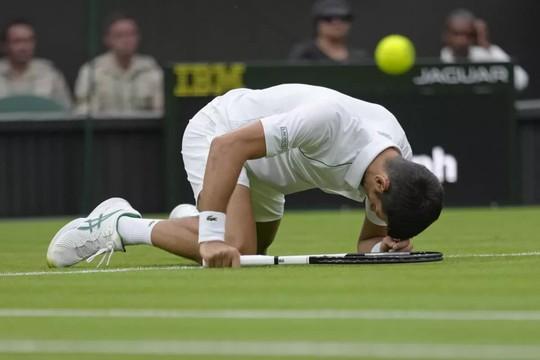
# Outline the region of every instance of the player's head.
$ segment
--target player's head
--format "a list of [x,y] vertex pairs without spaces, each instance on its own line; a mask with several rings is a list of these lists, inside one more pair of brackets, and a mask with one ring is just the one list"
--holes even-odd
[[315,36],[327,37],[333,39],[342,39],[346,38],[349,32],[353,18],[352,10],[347,0],[316,0],[312,9],[312,15],[314,20],[315,30]]
[[3,50],[11,63],[22,65],[29,63],[33,57],[36,44],[34,27],[30,22],[24,19],[17,19],[8,23],[4,28],[2,32],[2,38]]
[[115,14],[108,18],[105,26],[104,37],[104,42],[108,49],[118,56],[123,57],[131,57],[137,52],[139,44],[139,32],[136,20],[132,17],[122,14]]
[[445,30],[443,36],[443,41],[447,47],[451,49],[455,56],[462,57],[467,57],[470,47],[474,45],[476,37],[476,33],[474,24],[475,20],[475,17],[473,13],[464,9],[457,9],[447,16]]
[[387,221],[388,228],[388,235],[397,239],[408,239],[417,235],[438,219],[442,209],[443,195],[443,188],[436,176],[423,166],[404,159],[400,156],[389,158],[384,164],[385,173],[373,176],[371,180],[372,184],[368,193],[369,199],[372,205],[372,210],[376,212],[379,217]]

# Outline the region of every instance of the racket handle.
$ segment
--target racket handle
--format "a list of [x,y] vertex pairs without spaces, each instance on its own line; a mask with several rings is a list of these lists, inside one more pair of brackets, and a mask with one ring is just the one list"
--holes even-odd
[[241,267],[255,266],[281,265],[279,264],[287,265],[296,265],[309,264],[309,257],[326,256],[333,256],[342,257],[348,255],[345,253],[340,253],[338,254],[327,254],[305,255],[274,256],[266,255],[242,255],[240,258]]
[[275,263],[275,256],[259,255],[244,255],[240,256],[240,263],[242,267],[249,266],[257,266],[274,265]]
[[279,264],[288,265],[309,264],[309,256],[304,255],[292,256],[279,256],[257,255],[242,255],[240,258],[240,263],[242,267],[251,266],[256,266],[279,265]]

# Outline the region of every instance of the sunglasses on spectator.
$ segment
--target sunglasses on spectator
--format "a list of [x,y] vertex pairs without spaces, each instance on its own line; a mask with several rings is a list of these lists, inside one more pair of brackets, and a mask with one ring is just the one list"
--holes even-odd
[[339,20],[345,22],[350,22],[353,20],[353,16],[351,15],[332,15],[328,16],[322,16],[318,18],[320,21],[331,22],[335,20]]

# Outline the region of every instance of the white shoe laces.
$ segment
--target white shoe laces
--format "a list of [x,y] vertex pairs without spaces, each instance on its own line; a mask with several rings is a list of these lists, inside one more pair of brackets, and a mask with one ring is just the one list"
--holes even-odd
[[101,248],[95,253],[86,259],[87,263],[91,263],[96,257],[102,254],[104,254],[100,261],[96,267],[97,268],[99,268],[103,263],[106,258],[107,258],[106,265],[107,267],[109,265],[111,258],[114,253],[114,247],[112,242],[108,242],[106,246],[107,247]]

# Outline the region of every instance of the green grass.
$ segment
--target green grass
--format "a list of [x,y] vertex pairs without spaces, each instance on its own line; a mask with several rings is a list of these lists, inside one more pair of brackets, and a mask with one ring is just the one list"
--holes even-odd
[[[0,328],[0,359],[194,359],[278,358],[244,353],[233,349],[229,356],[219,356],[219,342],[245,342],[259,346],[261,355],[276,349],[282,352],[280,358],[312,359],[315,355],[292,356],[286,344],[316,349],[338,343],[338,350],[350,346],[389,348],[389,354],[358,353],[358,358],[433,358],[532,359],[540,357],[540,256],[450,257],[439,263],[349,266],[302,266],[232,269],[158,269],[163,266],[193,263],[149,247],[129,247],[127,254],[114,254],[110,268],[156,266],[156,270],[146,271],[28,276],[5,276],[13,272],[63,271],[47,269],[45,262],[45,254],[50,238],[68,219],[0,220]],[[540,208],[504,208],[500,209],[448,209],[436,224],[414,241],[417,250],[441,250],[446,255],[526,253],[538,252]],[[458,312],[485,311],[512,313],[522,311],[537,312],[537,317],[529,320],[342,319],[254,318],[184,317],[72,317],[68,316],[18,317],[10,315],[12,309],[107,309],[142,310],[295,310],[357,310]],[[348,212],[290,212],[285,216],[275,244],[270,249],[273,254],[344,252],[353,250],[362,219],[361,213]],[[124,340],[154,348],[138,355],[128,353]],[[76,346],[75,350],[51,350],[47,353],[40,353],[50,341],[58,341],[65,346]],[[15,354],[7,349],[23,340],[32,341],[35,347]],[[202,355],[184,354],[186,342],[195,341]],[[168,354],[152,354],[168,344],[176,344],[178,349]],[[88,341],[107,341],[84,351],[79,347]],[[350,355],[350,351],[340,350],[324,358]],[[84,263],[70,270],[93,269],[94,265]],[[124,344],[116,354],[106,344]],[[406,346],[418,346],[423,352],[416,354]],[[432,355],[425,354],[430,345],[436,347]],[[156,345],[150,341],[166,341]],[[513,356],[504,355],[513,350]]]

